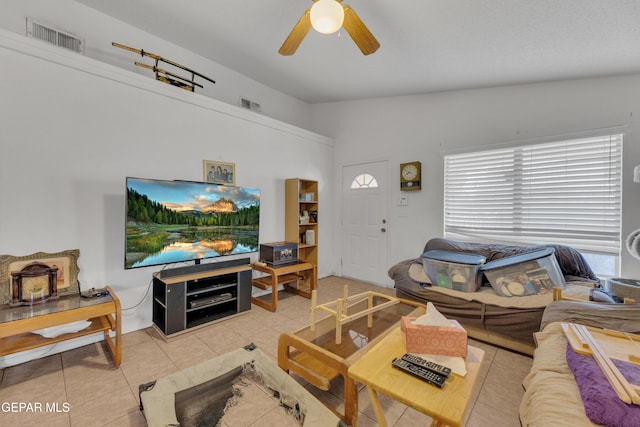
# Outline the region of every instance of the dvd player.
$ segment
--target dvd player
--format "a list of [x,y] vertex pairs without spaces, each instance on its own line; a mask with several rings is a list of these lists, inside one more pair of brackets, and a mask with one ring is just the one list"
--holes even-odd
[[190,308],[196,308],[205,306],[224,301],[232,299],[233,295],[230,293],[224,293],[208,298],[204,298],[192,301],[189,304]]

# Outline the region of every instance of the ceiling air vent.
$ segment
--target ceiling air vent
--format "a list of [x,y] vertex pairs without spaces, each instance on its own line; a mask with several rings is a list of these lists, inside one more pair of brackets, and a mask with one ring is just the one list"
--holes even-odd
[[27,17],[27,36],[41,40],[79,53],[84,54],[84,40],[72,34],[38,23]]
[[258,103],[245,98],[240,97],[240,106],[247,109],[258,112],[262,111],[261,110],[261,105]]

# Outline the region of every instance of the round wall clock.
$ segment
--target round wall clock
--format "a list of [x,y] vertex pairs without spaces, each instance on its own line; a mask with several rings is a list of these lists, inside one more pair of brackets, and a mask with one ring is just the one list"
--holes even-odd
[[404,163],[400,165],[400,191],[415,191],[421,189],[421,162],[417,161],[413,161],[415,162]]

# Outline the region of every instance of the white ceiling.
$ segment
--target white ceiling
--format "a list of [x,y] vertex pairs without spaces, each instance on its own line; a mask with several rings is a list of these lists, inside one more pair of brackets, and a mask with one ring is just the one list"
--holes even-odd
[[640,72],[640,0],[345,0],[356,12],[382,45],[378,51],[368,56],[362,55],[347,33],[323,35],[311,30],[294,55],[286,58],[276,52],[304,11],[313,4],[310,0],[75,0],[81,3],[201,55],[277,90],[311,103],[422,93],[465,88],[474,88]]

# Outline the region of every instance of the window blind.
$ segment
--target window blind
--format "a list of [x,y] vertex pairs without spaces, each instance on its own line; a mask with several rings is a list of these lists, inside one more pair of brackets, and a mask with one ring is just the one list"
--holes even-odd
[[621,182],[622,134],[610,135],[444,156],[444,224],[446,237],[459,240],[519,244],[555,243],[569,245],[579,250],[594,253],[620,255],[621,211]]

